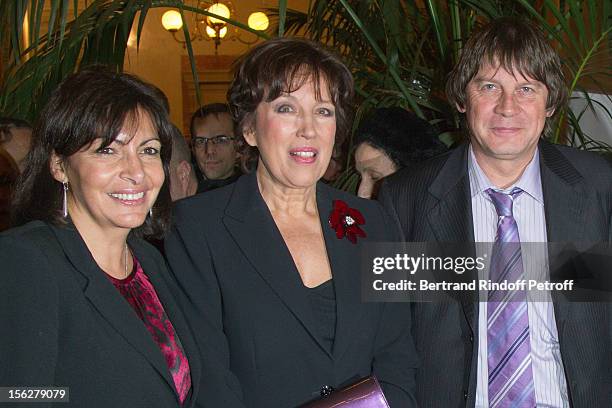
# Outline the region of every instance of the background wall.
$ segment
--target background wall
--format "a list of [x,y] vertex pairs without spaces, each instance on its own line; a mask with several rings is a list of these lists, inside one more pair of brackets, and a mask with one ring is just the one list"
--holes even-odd
[[586,101],[581,93],[574,92],[569,103],[571,109],[577,115],[582,114],[580,121],[580,126],[581,130],[593,139],[607,144],[612,146],[612,122],[608,119],[606,111],[612,112],[612,103],[610,100],[610,96],[598,93],[588,93],[593,102],[592,107],[588,107]]
[[[183,56],[187,56],[187,51],[181,44],[174,40],[173,35],[165,30],[161,24],[162,14],[169,9],[157,8],[149,11],[143,28],[140,45],[137,49],[136,38],[137,23],[134,25],[130,38],[126,55],[125,70],[135,74],[159,87],[168,97],[171,110],[171,120],[183,130],[184,117],[192,113],[184,110],[181,61]],[[232,18],[246,24],[249,14],[255,11],[262,11],[266,7],[274,7],[278,5],[278,1],[234,0],[233,3],[236,13]],[[236,40],[229,40],[223,39],[218,49],[218,53],[221,59],[234,59],[248,50],[253,45],[246,45]],[[193,41],[194,54],[201,60],[207,58],[214,62],[215,58],[214,42],[210,41]],[[306,12],[308,6],[308,0],[288,0],[288,7]],[[249,41],[256,40],[256,35],[240,30],[242,38]],[[186,17],[191,30],[196,23],[189,21],[190,15]],[[203,103],[211,102],[206,95],[202,95]],[[204,76],[205,72],[200,75],[200,81],[208,81]],[[176,36],[182,39],[182,33],[178,32]],[[192,107],[198,103],[194,99]],[[194,94],[189,97],[195,98]]]

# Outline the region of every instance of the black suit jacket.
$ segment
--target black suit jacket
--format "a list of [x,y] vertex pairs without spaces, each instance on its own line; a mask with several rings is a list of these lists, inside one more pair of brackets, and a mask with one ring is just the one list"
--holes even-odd
[[[69,387],[70,406],[89,408],[129,407],[164,408],[180,406],[173,381],[161,351],[137,315],[97,265],[75,227],[59,227],[36,221],[0,234],[0,265],[2,281],[0,288],[0,325],[2,332],[0,343],[0,386],[56,386]],[[152,284],[181,342],[189,362],[192,380],[192,389],[183,407],[192,407],[198,395],[201,375],[200,355],[190,330],[171,293],[172,284],[163,259],[150,245],[136,238],[129,238],[128,243]],[[53,406],[67,406],[60,403]]]
[[[399,221],[407,241],[474,242],[469,176],[467,166],[468,145],[464,145],[417,168],[403,170],[386,180],[379,195],[381,202]],[[432,304],[413,304],[413,337],[423,365],[417,373],[417,400],[420,405],[428,407],[473,407],[475,403],[478,326],[478,306],[475,294],[466,294],[457,301]],[[598,155],[540,141],[539,150],[548,242],[612,242],[612,167]],[[609,303],[569,303],[553,296],[561,352],[571,401],[574,407],[608,407],[612,400],[612,311]]]
[[[362,303],[360,297],[360,271],[359,254],[364,242],[376,240],[391,240],[399,231],[378,203],[361,199],[319,183],[317,187],[317,203],[336,290],[337,312],[337,327],[333,351],[327,352],[319,337],[317,324],[303,284],[286,245],[259,191],[255,174],[242,176],[235,184],[181,201],[176,207],[174,228],[165,241],[167,256],[174,274],[185,294],[187,315],[193,321],[206,320],[196,338],[215,342],[229,369],[225,387],[220,387],[215,397],[221,406],[276,407],[282,408],[293,407],[319,397],[323,386],[337,387],[375,373],[393,407],[413,407],[414,369],[416,365],[414,348],[409,331],[409,308],[400,304]],[[338,239],[328,223],[333,199],[340,199],[362,212],[366,221],[364,228],[368,236],[354,244],[347,239]]]

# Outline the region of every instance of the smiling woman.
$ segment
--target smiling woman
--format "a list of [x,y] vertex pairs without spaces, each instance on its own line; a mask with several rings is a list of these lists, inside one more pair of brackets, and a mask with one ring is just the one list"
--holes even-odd
[[[3,281],[0,289],[0,327],[11,328],[11,333],[0,345],[0,385],[69,387],[70,404],[77,407],[142,406],[161,407],[193,406],[199,390],[200,364],[199,354],[187,325],[171,294],[175,291],[161,256],[138,236],[162,232],[168,223],[170,199],[166,174],[171,152],[171,126],[161,102],[152,88],[135,77],[99,69],[88,69],[67,78],[52,95],[34,129],[32,148],[14,200],[14,222],[20,226],[0,235],[0,262],[3,266]],[[115,384],[111,393],[107,388],[109,383]]]
[[316,96],[315,86],[311,79],[293,92],[283,94],[271,102],[261,101],[254,114],[254,122],[242,134],[249,145],[259,149],[261,163],[257,170],[260,183],[274,179],[274,183],[291,188],[313,187],[323,175],[329,163],[333,149],[336,130],[336,121],[335,108],[328,91],[328,86],[323,82],[317,86],[321,91],[320,100]]
[[[101,68],[96,68],[80,72],[66,80],[51,97],[34,130],[31,153],[28,157],[23,179],[14,201],[13,223],[19,225],[33,219],[42,220],[60,224],[66,222],[63,212],[63,198],[68,197],[68,210],[84,198],[75,195],[79,178],[87,176],[92,170],[103,172],[104,168],[123,171],[115,176],[123,182],[122,189],[142,189],[143,185],[151,189],[147,201],[149,205],[144,214],[151,208],[155,214],[134,227],[137,235],[158,235],[167,227],[170,211],[170,198],[168,184],[163,182],[167,177],[167,169],[171,153],[171,126],[160,101],[148,85],[128,74],[113,74]],[[161,179],[154,188],[148,175],[151,171],[155,173],[161,172]],[[147,170],[147,177],[136,174],[137,180],[126,180],[126,171],[139,173]],[[79,163],[92,167],[81,173],[75,166]],[[151,150],[144,147],[159,149],[156,155],[150,156]],[[71,180],[66,173],[71,171],[78,179]],[[132,154],[142,150],[138,155]]]
[[257,153],[257,171],[242,177],[233,184],[177,203],[175,226],[166,241],[166,253],[174,274],[184,292],[180,298],[188,319],[195,322],[208,320],[212,325],[197,332],[197,339],[218,344],[218,354],[231,372],[230,381],[208,393],[210,407],[227,406],[228,399],[234,399],[238,407],[296,407],[340,387],[372,375],[377,377],[392,407],[412,407],[414,375],[416,360],[410,332],[410,310],[402,304],[361,303],[360,254],[367,242],[397,239],[397,227],[376,202],[361,199],[318,182],[328,166],[335,144],[341,143],[349,128],[353,89],[352,77],[345,65],[332,53],[319,44],[303,40],[280,38],[268,41],[252,49],[238,65],[228,98],[237,127],[236,136],[242,147],[249,146]]
[[51,171],[56,180],[68,186],[67,208],[73,223],[78,227],[82,225],[89,230],[97,229],[97,234],[103,234],[118,228],[130,229],[138,227],[143,224],[149,211],[153,206],[164,181],[164,172],[161,159],[161,142],[149,117],[141,108],[126,118],[126,122],[117,136],[110,145],[104,147],[102,138],[95,139],[89,145],[65,159],[60,158],[54,151],[51,156]]

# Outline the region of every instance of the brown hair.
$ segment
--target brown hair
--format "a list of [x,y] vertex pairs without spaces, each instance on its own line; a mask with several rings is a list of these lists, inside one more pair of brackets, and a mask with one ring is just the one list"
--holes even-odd
[[[165,177],[164,183],[153,206],[153,217],[147,217],[144,224],[134,230],[137,235],[160,236],[170,223],[171,202],[169,190],[169,175],[168,168],[171,156],[173,129],[165,109],[154,88],[132,75],[112,72],[99,65],[68,76],[53,93],[42,111],[33,131],[31,151],[26,159],[26,166],[18,185],[13,203],[12,224],[19,225],[35,219],[60,224],[64,222],[61,214],[62,198],[62,185],[51,176],[49,161],[53,151],[61,157],[69,157],[98,138],[102,139],[102,148],[110,145],[120,133],[126,122],[138,121],[138,110],[146,112],[160,139],[161,145],[161,156]],[[132,127],[136,130],[137,122]]]
[[[450,103],[464,108],[467,100],[466,91],[467,85],[476,75],[484,64],[497,65],[512,74],[518,73],[523,76],[532,78],[544,84],[548,91],[547,110],[554,109],[556,114],[565,103],[567,98],[567,91],[559,57],[547,40],[542,31],[530,22],[509,17],[494,20],[473,33],[464,46],[460,59],[449,75],[446,87],[446,92]],[[550,118],[546,119],[548,129]]]
[[320,44],[309,40],[292,38],[276,38],[260,44],[252,49],[238,61],[228,95],[230,110],[234,120],[238,147],[242,157],[244,170],[249,171],[249,165],[256,161],[258,153],[256,148],[251,148],[244,139],[243,129],[254,126],[255,111],[261,102],[271,102],[284,93],[289,93],[298,89],[310,79],[313,83],[317,100],[321,98],[321,80],[325,81],[329,94],[336,109],[336,147],[340,146],[350,131],[352,114],[353,80],[351,73],[338,56]]
[[195,130],[195,121],[198,119],[203,119],[211,115],[217,116],[221,114],[225,114],[231,115],[230,110],[228,105],[224,103],[212,103],[199,107],[192,115],[190,121],[190,136],[192,139],[196,137]]

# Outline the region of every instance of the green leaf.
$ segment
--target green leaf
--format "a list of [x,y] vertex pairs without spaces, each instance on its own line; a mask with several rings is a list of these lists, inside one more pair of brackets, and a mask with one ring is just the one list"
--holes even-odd
[[287,0],[279,0],[279,7],[278,37],[283,37],[285,32],[285,22],[287,10]]
[[[535,18],[542,28],[554,37],[559,43],[564,44],[567,42],[564,39],[554,27],[550,25],[542,15],[536,10],[532,7],[531,2],[524,0],[516,0],[529,14]],[[559,17],[564,20],[564,18],[557,9],[551,10],[548,2],[546,2],[546,7],[554,13],[558,21]],[[580,49],[579,48],[576,43],[576,49]]]
[[460,51],[462,47],[462,33],[461,26],[459,5],[457,0],[451,0],[449,3],[449,8],[451,19],[452,36],[453,60],[458,62]]
[[[598,48],[603,41],[605,40],[612,30],[612,27],[610,27],[605,31],[604,31],[588,50],[586,54],[582,60],[580,65],[569,87],[568,95],[571,95],[576,87],[577,83],[582,78],[582,73],[586,66],[589,62],[593,54]],[[559,143],[560,137],[561,127],[559,126],[556,131],[554,139],[555,143]],[[568,110],[564,110],[560,115],[562,120],[564,113]]]
[[60,25],[59,42],[58,47],[61,47],[64,39],[64,36],[67,22],[69,7],[69,1],[67,0],[62,0],[62,7],[60,17]]
[[35,16],[33,24],[33,28],[32,45],[34,49],[37,49],[39,44],[40,38],[41,21],[44,8],[45,0],[38,0],[38,4],[33,10],[32,15]]
[[578,39],[579,39],[583,49],[588,47],[588,41],[585,28],[583,19],[583,15],[580,9],[579,4],[580,0],[569,0],[571,16],[573,21],[574,21],[578,31]]
[[140,13],[137,30],[137,50],[139,50],[139,47],[143,28],[148,11],[152,4],[152,0],[147,0],[149,1],[145,1],[140,11]]
[[30,2],[28,12],[28,35],[30,39],[31,42],[34,36],[35,22],[36,0],[30,0]]
[[48,24],[48,29],[47,36],[49,41],[52,41],[52,34],[55,28],[55,22],[59,8],[61,0],[51,0],[51,11]]
[[11,31],[12,35],[12,45],[14,52],[14,57],[17,62],[21,61],[20,60],[21,54],[21,42],[23,23],[22,25],[25,8],[22,0],[16,0],[13,4],[13,18],[14,30]]
[[423,113],[399,76],[394,66],[389,65],[386,57],[378,45],[374,40],[358,16],[350,6],[346,0],[340,0],[340,1],[356,24],[362,31],[370,45],[381,60],[387,67],[396,84],[399,88],[410,105],[412,109],[418,116],[423,117]]
[[187,50],[190,61],[191,69],[194,80],[195,90],[198,107],[202,105],[202,102],[200,88],[200,82],[196,64],[192,46],[188,27],[187,23],[184,17],[183,9],[179,7],[179,12],[184,23],[182,29],[183,27],[183,33],[185,37],[185,46]]
[[[420,110],[423,117],[446,124],[439,125],[454,135],[458,133],[458,115],[444,97],[445,76],[456,59],[462,44],[474,27],[499,16],[511,15],[535,20],[563,51],[563,62],[570,89],[577,90],[585,79],[599,87],[598,79],[608,80],[611,76],[610,30],[612,2],[597,0],[545,0],[534,3],[528,0],[431,0],[424,2],[413,0],[310,0],[308,14],[287,9],[287,2],[279,2],[277,11],[279,26],[282,14],[284,29],[269,32],[295,33],[304,30],[306,36],[334,47],[341,53],[354,75],[358,105],[355,126],[361,114],[377,106],[401,106],[415,111]],[[4,112],[13,112],[22,117],[34,118],[60,80],[80,65],[95,62],[107,63],[121,70],[130,29],[138,17],[137,44],[144,33],[143,27],[149,9],[155,7],[177,7],[202,15],[210,15],[207,11],[185,5],[181,0],[92,0],[81,2],[66,0],[1,0],[0,5],[0,28],[0,44],[4,44],[10,60],[2,66],[0,89],[0,108]],[[560,131],[567,124],[578,127],[580,114],[560,113],[554,122],[557,140],[561,139]],[[26,8],[29,14],[31,47],[24,49],[20,32]],[[602,147],[582,131],[569,129],[584,139],[579,144],[588,149]],[[227,23],[266,39],[268,35],[252,30],[238,21],[224,19]],[[199,83],[194,66],[194,56],[187,45],[195,81]],[[66,4],[73,5],[74,12],[67,19]],[[43,8],[49,19],[48,25],[43,19]]]
[[361,179],[359,174],[354,167],[350,166],[345,169],[344,172],[332,183],[332,187],[356,194],[359,184]]
[[441,60],[446,60],[446,40],[444,36],[444,30],[440,20],[440,17],[434,0],[427,0],[426,2],[429,13],[431,18],[431,22],[434,28],[434,31],[440,52]]
[[[557,21],[563,29],[563,33],[567,36],[570,41],[576,52],[581,52],[582,49],[573,32],[570,26],[569,22],[569,18],[564,17],[553,1],[554,0],[544,0],[547,7],[552,13],[555,17]],[[544,21],[543,27],[549,31],[547,32],[551,32],[550,25]],[[562,43],[566,43],[563,40]],[[522,3],[524,0],[521,0]]]

